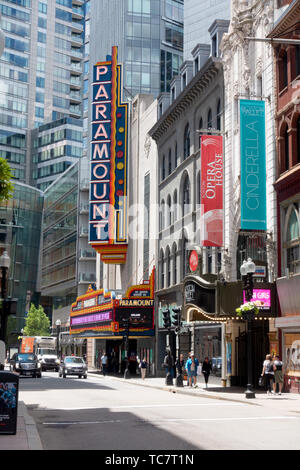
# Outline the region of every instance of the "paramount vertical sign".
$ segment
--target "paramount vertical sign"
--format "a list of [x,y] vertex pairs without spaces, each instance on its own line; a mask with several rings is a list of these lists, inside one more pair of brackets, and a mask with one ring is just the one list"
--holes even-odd
[[128,130],[128,104],[122,102],[122,75],[121,66],[117,62],[117,47],[113,47],[111,56],[107,56],[107,61],[95,64],[94,69],[92,115],[91,169],[90,192],[89,242],[96,251],[101,254],[101,259],[104,263],[117,264],[125,264],[127,249],[127,152]]
[[253,100],[240,100],[240,122],[241,144],[241,229],[252,230],[266,230],[267,226],[266,219],[266,154],[265,131],[265,102]]
[[201,228],[200,233],[202,246],[208,246],[221,247],[223,244],[223,140],[222,136],[216,136],[209,135],[201,137]]

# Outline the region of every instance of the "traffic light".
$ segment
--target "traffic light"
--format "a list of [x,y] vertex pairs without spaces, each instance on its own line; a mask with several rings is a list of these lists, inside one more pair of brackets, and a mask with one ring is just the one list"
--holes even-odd
[[163,322],[164,328],[169,328],[171,327],[171,323],[170,312],[168,308],[166,308],[162,310],[163,318]]
[[174,312],[172,316],[172,325],[176,327],[180,327],[181,325],[181,308],[179,307],[175,307],[171,309],[174,311],[172,312]]

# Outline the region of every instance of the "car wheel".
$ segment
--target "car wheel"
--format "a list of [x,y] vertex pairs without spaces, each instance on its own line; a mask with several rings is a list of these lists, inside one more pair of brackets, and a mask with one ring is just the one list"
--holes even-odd
[[84,379],[87,379],[87,375],[88,374],[84,375]]
[[66,378],[66,374],[63,374],[63,378]]
[[77,377],[80,379],[83,377],[80,375]]

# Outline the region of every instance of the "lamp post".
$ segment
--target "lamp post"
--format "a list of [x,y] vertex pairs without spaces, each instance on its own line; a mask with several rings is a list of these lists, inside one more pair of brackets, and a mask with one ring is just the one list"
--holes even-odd
[[59,319],[57,319],[55,323],[56,324],[57,338],[57,342],[56,346],[57,350],[57,356],[59,357],[60,353],[59,355],[59,348],[60,350],[59,346],[60,334],[61,320]]
[[[250,399],[255,398],[255,394],[253,390],[253,383],[252,350],[252,324],[254,317],[254,310],[250,310],[242,313],[243,318],[247,323],[247,362],[248,378],[247,389],[245,393],[245,398]],[[243,289],[245,293],[245,298],[247,302],[250,302],[253,296],[253,275],[256,269],[255,263],[249,257],[248,260],[243,262],[240,271],[242,277],[243,285]]]
[[1,313],[1,319],[0,340],[5,341],[6,332],[7,316],[8,312],[7,311],[7,275],[10,264],[10,258],[6,250],[5,250],[0,257],[1,279],[1,298],[2,302]]
[[125,364],[124,379],[130,379],[129,362],[129,334],[130,322],[130,318],[122,318],[124,329],[124,334],[123,338],[125,341]]
[[168,332],[166,338],[166,354],[165,359],[167,359],[168,365],[167,363],[165,364],[166,368],[166,374],[165,383],[168,387],[173,385],[173,380],[171,372],[172,364],[172,357],[170,345],[171,322],[171,319],[169,307],[165,307],[162,311],[163,317],[163,324],[164,328],[166,328]]

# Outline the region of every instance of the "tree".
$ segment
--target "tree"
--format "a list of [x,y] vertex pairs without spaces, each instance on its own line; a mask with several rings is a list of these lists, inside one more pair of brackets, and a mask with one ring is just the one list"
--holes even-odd
[[8,163],[4,158],[0,158],[0,202],[3,200],[7,200],[11,198],[13,194],[14,187],[12,183],[11,184],[12,174],[11,169]]
[[50,336],[50,321],[44,311],[43,307],[39,305],[37,309],[34,305],[32,303],[26,320],[26,323],[24,329],[24,336]]

